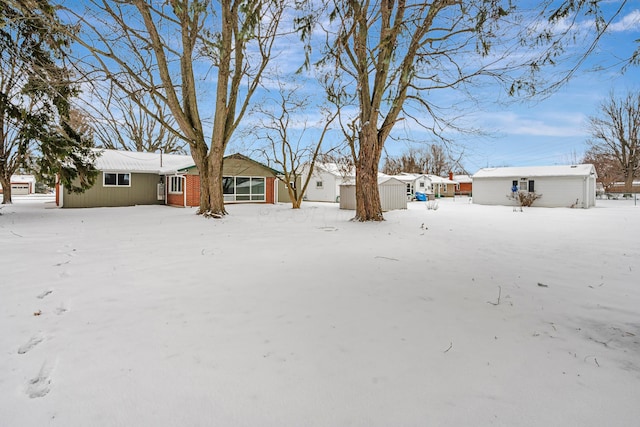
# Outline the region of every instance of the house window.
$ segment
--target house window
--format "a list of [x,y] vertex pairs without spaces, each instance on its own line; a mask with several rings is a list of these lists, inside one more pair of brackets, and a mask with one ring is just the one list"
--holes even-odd
[[130,187],[131,185],[130,173],[111,173],[103,172],[103,186],[107,187],[112,186],[119,186]]
[[223,193],[225,201],[265,201],[265,177],[223,177]]
[[169,179],[169,193],[172,194],[182,194],[183,192],[183,177],[181,176],[170,176]]
[[420,189],[421,188],[424,188],[425,187],[425,183],[421,181],[419,184]]
[[521,191],[522,191],[526,192],[528,188],[528,183],[525,177],[520,180],[519,189]]
[[322,189],[323,187],[323,181],[316,181],[316,188],[318,189]]
[[[535,190],[534,180],[529,180],[526,178],[522,178],[520,181],[519,185],[519,189],[520,191],[533,193]],[[514,186],[516,183],[516,181],[514,181]]]

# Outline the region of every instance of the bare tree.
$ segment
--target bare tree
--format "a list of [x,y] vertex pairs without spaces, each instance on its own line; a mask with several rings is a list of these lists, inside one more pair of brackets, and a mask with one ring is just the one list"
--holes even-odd
[[[220,0],[214,4],[211,0],[174,0],[166,2],[91,0],[85,13],[70,11],[81,24],[84,32],[74,39],[92,54],[85,64],[102,73],[143,110],[162,123],[170,133],[186,140],[200,176],[200,205],[198,213],[206,216],[221,217],[227,214],[224,205],[222,181],[222,162],[228,142],[244,116],[270,59],[285,4],[279,0]],[[168,107],[176,124],[172,125],[158,116],[158,110],[149,108],[143,97],[136,96],[143,93],[151,98],[154,104]],[[203,117],[213,117],[213,122],[207,125]],[[215,86],[213,93],[206,93],[210,85]]]
[[[313,172],[317,160],[323,147],[323,143],[336,114],[319,108],[322,113],[322,117],[319,124],[309,125],[307,117],[302,117],[311,105],[310,98],[296,96],[301,89],[300,85],[292,86],[279,81],[277,98],[271,98],[260,104],[256,110],[263,118],[255,129],[255,133],[258,139],[267,143],[260,151],[270,164],[276,164],[283,172],[283,179],[286,184],[293,209],[299,209]],[[310,136],[310,130],[320,128],[320,134],[316,136]],[[308,173],[303,180],[303,169]],[[325,148],[324,152],[330,151]]]
[[640,92],[630,92],[622,99],[617,99],[613,91],[607,100],[603,101],[600,107],[600,115],[589,117],[589,127],[591,138],[588,142],[594,153],[615,159],[617,163],[625,184],[624,191],[631,192],[634,178],[638,175],[640,167]]
[[429,173],[431,169],[432,159],[429,148],[425,147],[415,148],[417,147],[409,147],[407,150],[398,156],[387,156],[383,165],[382,172],[386,174],[395,175],[402,172],[413,173]]
[[590,148],[584,155],[581,163],[589,164],[593,164],[596,169],[598,179],[602,184],[605,192],[611,189],[612,184],[623,179],[623,175],[618,161],[609,153],[600,152],[594,148]]
[[[118,89],[113,83],[106,89],[99,86],[94,82],[90,82],[93,90],[89,101],[81,104],[86,116],[91,116],[90,126],[96,146],[111,149],[144,152],[155,152],[160,151],[164,153],[185,154],[188,143],[175,132],[170,131],[178,128],[166,104],[156,103],[156,99],[143,93],[133,96]],[[153,114],[147,112],[152,110]]]
[[[593,46],[608,24],[596,2],[584,0],[562,2],[557,8],[552,1],[542,1],[529,11],[514,2],[490,0],[444,0],[407,2],[400,0],[377,2],[350,0],[331,0],[329,14],[331,22],[325,25],[327,37],[323,67],[333,66],[328,72],[338,74],[340,83],[330,88],[328,95],[333,102],[352,106],[356,111],[351,117],[340,117],[346,140],[351,144],[356,166],[356,219],[362,221],[383,221],[376,177],[378,166],[385,142],[399,121],[411,118],[436,134],[455,124],[447,119],[429,97],[432,91],[455,88],[460,96],[467,96],[465,85],[480,81],[485,77],[504,85],[509,94],[535,94],[547,88],[537,80],[541,68],[561,61],[563,50],[575,29],[580,16],[589,15],[595,23]],[[404,107],[411,104],[431,119],[427,122],[413,116],[413,110]],[[565,26],[553,25],[561,20]],[[572,67],[565,76],[574,72]]]

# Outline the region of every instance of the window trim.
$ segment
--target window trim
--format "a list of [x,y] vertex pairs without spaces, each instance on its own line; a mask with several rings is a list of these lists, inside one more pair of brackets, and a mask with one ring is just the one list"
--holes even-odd
[[[265,176],[223,176],[223,181],[226,179],[233,179],[232,193],[224,193],[223,196],[225,202],[252,203],[259,202],[266,202],[267,198],[267,180]],[[242,193],[238,194],[236,190],[237,188],[237,179],[249,179],[248,193]],[[254,189],[253,180],[262,180],[263,192],[261,193],[254,193],[253,190]],[[238,200],[238,196],[240,196],[241,200]],[[255,198],[261,196],[260,199]]]
[[[168,194],[183,194],[184,192],[184,176],[182,175],[172,175],[167,177],[169,178]],[[179,183],[178,185],[179,189],[177,190],[174,189],[174,182]]]
[[[131,187],[132,177],[132,173],[130,172],[119,172],[103,171],[103,187],[114,188],[124,187],[127,188]],[[119,175],[128,175],[129,179],[128,180],[128,184],[126,185],[118,184],[119,180]],[[106,183],[106,179],[107,175],[116,175],[116,184],[108,184]]]

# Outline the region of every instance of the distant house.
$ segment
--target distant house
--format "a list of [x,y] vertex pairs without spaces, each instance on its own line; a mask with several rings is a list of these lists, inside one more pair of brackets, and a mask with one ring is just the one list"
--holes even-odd
[[[394,177],[382,175],[378,179],[378,188],[380,197],[381,207],[383,211],[387,211],[401,209],[407,209],[407,202],[406,183]],[[355,183],[340,185],[340,209],[347,209],[356,210],[356,198]]]
[[394,178],[404,183],[405,182],[407,199],[410,200],[414,200],[416,192],[427,194],[431,192],[430,181],[426,174],[408,173],[404,173],[404,172],[397,175],[390,175]]
[[456,182],[455,194],[458,195],[468,195],[468,196],[472,195],[472,187],[473,181],[471,176],[462,174],[456,175],[450,172],[449,179]]
[[441,177],[434,175],[430,174],[426,176],[430,183],[431,190],[436,197],[454,197],[457,185],[456,181],[446,178]]
[[516,186],[519,192],[534,192],[542,196],[532,205],[543,207],[574,207],[587,208],[595,206],[596,184],[597,175],[594,166],[589,164],[581,165],[524,167],[485,168],[480,170],[473,175],[473,203],[487,205],[513,205],[514,201],[510,198],[512,187]]
[[[311,201],[330,202],[339,202],[340,190],[340,186],[344,184],[355,184],[355,168],[349,167],[334,163],[316,163],[305,193],[305,200]],[[303,180],[309,175],[309,168],[307,165],[303,172]]]
[[[18,195],[27,195],[35,193],[36,179],[34,175],[25,175],[17,174],[11,176],[10,181],[11,188],[11,192],[13,196]],[[4,192],[0,183],[0,194]]]
[[[623,182],[613,182],[608,188],[607,194],[608,193],[626,193],[625,188],[625,183]],[[640,181],[636,180],[632,182],[631,194],[632,193],[640,193]]]
[[[96,184],[82,193],[71,193],[58,183],[56,190],[56,201],[59,206],[67,208],[124,206],[162,204],[177,206],[199,206],[200,192],[199,174],[191,156],[109,150],[102,150],[94,163],[99,172]],[[243,202],[276,203],[278,190],[276,181],[277,171],[239,154],[224,157],[223,172],[224,198],[226,202]]]

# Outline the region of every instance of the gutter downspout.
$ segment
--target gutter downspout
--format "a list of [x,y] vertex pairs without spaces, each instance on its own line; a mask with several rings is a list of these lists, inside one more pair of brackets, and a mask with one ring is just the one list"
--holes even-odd
[[187,208],[187,184],[186,175],[184,175],[182,176],[183,184],[183,207]]

